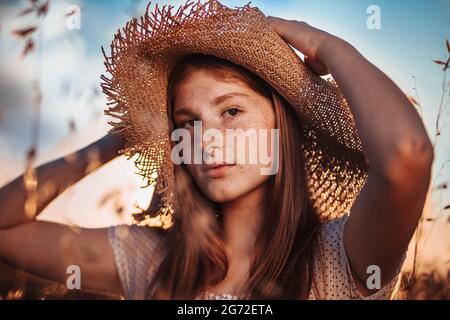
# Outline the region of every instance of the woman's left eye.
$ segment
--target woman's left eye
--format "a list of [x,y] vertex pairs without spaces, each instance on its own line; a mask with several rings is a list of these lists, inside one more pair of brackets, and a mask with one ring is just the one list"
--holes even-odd
[[240,111],[239,109],[235,108],[230,108],[225,111],[225,112],[232,116],[233,116],[237,115]]

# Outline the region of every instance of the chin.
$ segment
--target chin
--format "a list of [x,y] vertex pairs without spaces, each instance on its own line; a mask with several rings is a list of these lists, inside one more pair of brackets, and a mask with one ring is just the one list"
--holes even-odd
[[207,198],[214,202],[219,203],[224,203],[232,201],[250,192],[262,184],[260,181],[251,181],[251,178],[247,177],[247,178],[242,177],[237,180],[233,179],[221,181],[210,181],[209,183],[205,184],[203,188],[201,188]]
[[204,191],[205,194],[211,201],[219,203],[223,203],[227,202],[232,201],[239,197],[240,195],[245,194],[245,191],[241,192],[235,188],[233,188],[233,186],[228,184],[227,186],[216,186],[212,185],[206,186],[206,187]]

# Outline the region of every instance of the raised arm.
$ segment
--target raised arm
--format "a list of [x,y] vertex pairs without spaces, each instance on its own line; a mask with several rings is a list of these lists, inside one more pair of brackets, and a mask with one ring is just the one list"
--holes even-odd
[[433,159],[433,148],[420,117],[405,95],[387,76],[368,61],[351,44],[302,22],[269,17],[269,21],[275,30],[290,44],[305,54],[312,69],[321,74],[330,72],[347,100],[354,116],[359,133],[370,164],[367,181],[354,204],[344,232],[344,243],[353,272],[360,281],[359,286],[364,292],[364,285],[367,278],[367,266],[378,265],[381,270],[381,279],[383,284],[392,278],[415,230],[422,212],[429,184]]
[[[24,204],[27,197],[22,175],[0,189],[0,202],[3,206],[0,210],[0,261],[27,271],[50,280],[65,283],[68,276],[67,269],[71,264],[80,267],[82,288],[101,290],[121,294],[122,290],[116,269],[112,250],[107,238],[108,229],[86,229],[42,221],[35,221],[35,216],[26,215]],[[58,159],[37,168],[37,191],[39,196],[37,214],[48,204],[66,189],[100,166],[115,158],[124,141],[120,137],[108,134],[103,138],[76,152],[64,158]],[[56,187],[50,194],[44,189],[50,182]],[[92,167],[92,160],[96,161],[96,166]]]
[[[36,215],[38,215],[48,204],[69,187],[97,168],[108,162],[117,156],[117,152],[121,148],[123,141],[121,136],[108,134],[101,139],[65,157],[60,158],[40,166],[36,169],[38,202],[37,206]],[[4,186],[0,190],[0,203],[3,205],[0,213],[0,229],[11,227],[25,222],[34,220],[35,216],[28,214],[25,209],[25,202],[27,198],[27,193],[24,182],[24,176],[23,174],[18,177]]]

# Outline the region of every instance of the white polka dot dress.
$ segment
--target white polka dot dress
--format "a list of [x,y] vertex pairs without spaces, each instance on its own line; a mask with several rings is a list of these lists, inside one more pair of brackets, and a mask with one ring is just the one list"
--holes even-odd
[[[375,293],[365,297],[358,291],[352,277],[343,241],[343,230],[349,215],[344,216],[323,224],[319,232],[319,247],[314,258],[313,284],[308,298],[314,300],[320,299],[329,300],[370,299],[390,299],[398,283],[398,277],[401,266],[400,264],[396,274],[388,283]],[[110,227],[108,231],[108,238],[114,252],[116,266],[124,292],[124,298],[136,300],[145,299],[147,289],[152,278],[163,258],[161,242],[161,237],[153,228],[123,225]],[[208,292],[203,299],[237,299],[240,297],[228,294],[216,295]]]
[[[397,286],[401,264],[400,264],[394,277],[388,283],[375,293],[364,297],[357,289],[351,273],[350,265],[348,261],[343,239],[344,227],[348,219],[349,215],[345,215],[322,225],[319,234],[319,250],[316,250],[317,254],[314,260],[314,283],[308,299],[342,300],[357,299],[365,299],[370,300],[381,299],[383,300],[390,299]],[[402,263],[405,258],[406,254],[402,258]]]

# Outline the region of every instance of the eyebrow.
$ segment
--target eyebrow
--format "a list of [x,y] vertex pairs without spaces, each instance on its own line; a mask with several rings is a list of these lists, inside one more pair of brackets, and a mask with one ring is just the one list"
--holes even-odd
[[248,95],[243,93],[235,92],[230,92],[232,93],[225,94],[217,97],[212,100],[213,104],[216,105],[220,104],[229,99],[235,96],[239,96],[248,97]]
[[[248,97],[248,95],[244,93],[236,92],[232,92],[230,93],[229,93],[216,97],[212,100],[212,104],[214,105],[218,105],[230,99],[235,96]],[[180,108],[174,112],[174,116],[188,114],[186,115],[190,115],[193,113],[187,108]]]

